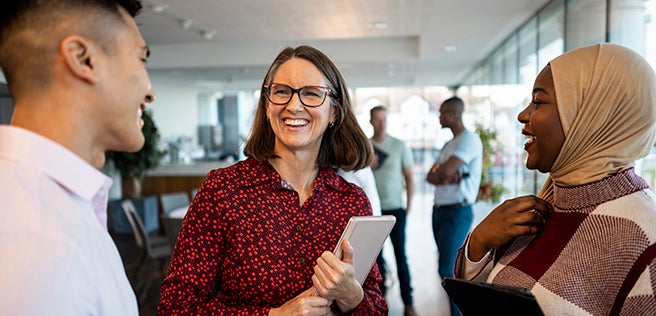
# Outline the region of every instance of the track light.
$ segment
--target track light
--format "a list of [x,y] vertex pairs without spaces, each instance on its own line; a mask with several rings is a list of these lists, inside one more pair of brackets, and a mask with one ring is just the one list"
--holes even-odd
[[168,9],[168,5],[166,4],[153,4],[149,6],[149,9],[154,12],[159,13],[166,11]]
[[206,40],[210,40],[214,37],[215,33],[215,31],[213,30],[202,30],[200,33],[202,37],[206,39]]
[[181,27],[186,30],[190,29],[193,23],[194,22],[190,19],[180,19],[178,22]]
[[453,45],[447,45],[444,47],[444,51],[448,53],[453,53],[457,51],[458,50],[457,46]]

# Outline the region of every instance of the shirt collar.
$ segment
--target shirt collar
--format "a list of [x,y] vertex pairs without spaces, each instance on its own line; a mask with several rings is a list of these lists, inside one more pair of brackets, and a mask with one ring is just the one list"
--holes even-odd
[[[107,192],[112,183],[111,179],[69,150],[55,142],[31,131],[18,127],[5,125],[0,127],[0,157],[27,165],[37,169],[67,190],[92,204],[97,215],[106,212]],[[106,214],[102,214],[98,219],[102,222],[106,222]]]

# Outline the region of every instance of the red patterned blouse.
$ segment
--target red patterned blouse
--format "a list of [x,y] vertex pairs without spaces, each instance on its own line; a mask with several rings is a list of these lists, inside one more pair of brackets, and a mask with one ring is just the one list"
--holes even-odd
[[[315,181],[311,197],[300,207],[297,192],[286,188],[280,176],[268,162],[260,162],[249,158],[230,167],[211,171],[198,192],[184,220],[167,274],[161,286],[161,299],[158,311],[160,315],[267,315],[270,309],[281,305],[312,286],[313,268],[322,251],[333,250],[350,216],[372,214],[369,202],[360,188],[345,181],[329,168],[321,169]],[[379,288],[381,277],[375,264],[363,286],[364,299],[349,315],[387,315],[387,307]],[[334,302],[332,308],[336,314],[341,315]]]

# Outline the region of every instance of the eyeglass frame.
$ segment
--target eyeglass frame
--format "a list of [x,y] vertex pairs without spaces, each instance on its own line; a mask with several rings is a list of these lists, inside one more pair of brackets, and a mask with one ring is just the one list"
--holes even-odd
[[[279,105],[280,106],[289,104],[293,98],[294,94],[297,94],[300,102],[307,107],[314,108],[319,107],[323,105],[328,95],[332,98],[336,97],[335,96],[332,89],[328,87],[324,86],[314,85],[309,85],[296,89],[288,85],[279,83],[273,83],[273,82],[263,86],[265,98],[270,102],[275,105]],[[308,105],[304,103],[301,96],[300,91],[306,88],[320,88],[325,90],[324,93],[323,99],[320,104],[316,105]],[[292,93],[290,95],[289,100],[283,103],[277,103],[271,100],[269,94],[269,90],[272,85],[278,85],[285,86],[291,89]]]

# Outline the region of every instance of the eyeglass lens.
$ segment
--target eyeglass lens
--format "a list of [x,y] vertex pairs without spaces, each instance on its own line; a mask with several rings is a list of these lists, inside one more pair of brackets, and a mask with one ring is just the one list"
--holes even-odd
[[299,89],[294,89],[289,86],[282,84],[272,84],[268,89],[267,97],[273,103],[279,105],[287,104],[292,98],[294,93],[298,93],[301,103],[307,106],[313,107],[320,106],[324,101],[329,89],[323,87],[311,86],[306,86]]

